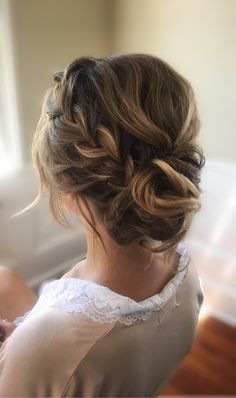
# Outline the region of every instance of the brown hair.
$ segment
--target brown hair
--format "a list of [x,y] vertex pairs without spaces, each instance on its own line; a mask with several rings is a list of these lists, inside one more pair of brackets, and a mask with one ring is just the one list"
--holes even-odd
[[[163,252],[170,248],[175,248],[184,237],[190,226],[193,216],[200,208],[200,171],[205,162],[205,158],[196,138],[200,125],[193,89],[188,81],[160,58],[148,54],[130,53],[99,58],[91,57],[80,57],[69,64],[65,70],[54,74],[56,85],[48,90],[46,94],[41,115],[34,138],[32,149],[33,163],[40,176],[40,191],[32,205],[39,201],[44,188],[48,189],[50,209],[58,222],[68,226],[61,201],[61,194],[70,192],[83,199],[86,206],[86,198],[92,199],[111,236],[118,245],[126,245],[136,242],[152,252]],[[87,220],[95,232],[100,236],[94,224]],[[157,247],[153,247],[153,240],[161,243]]]

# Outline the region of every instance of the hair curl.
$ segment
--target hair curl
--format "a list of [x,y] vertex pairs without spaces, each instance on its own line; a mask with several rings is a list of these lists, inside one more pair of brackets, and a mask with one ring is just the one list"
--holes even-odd
[[[56,85],[47,91],[32,146],[33,163],[40,176],[40,191],[34,203],[40,199],[44,187],[48,188],[50,208],[57,221],[68,226],[60,199],[62,193],[73,192],[77,198],[91,198],[99,211],[110,235],[118,245],[126,245],[136,242],[152,252],[163,252],[176,246],[182,240],[189,228],[194,214],[200,209],[200,171],[206,161],[202,149],[196,142],[196,137],[200,127],[200,123],[193,90],[189,82],[164,61],[157,57],[146,54],[130,53],[99,58],[91,57],[80,57],[69,64],[65,70],[54,74]],[[95,232],[99,235],[94,224],[87,220]],[[157,247],[153,247],[153,240],[161,243]]]

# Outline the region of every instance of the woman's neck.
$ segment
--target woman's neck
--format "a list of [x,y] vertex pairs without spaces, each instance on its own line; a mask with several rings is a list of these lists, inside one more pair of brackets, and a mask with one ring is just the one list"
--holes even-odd
[[160,292],[166,284],[172,278],[174,274],[172,270],[177,268],[179,261],[179,255],[176,251],[171,258],[168,267],[164,264],[164,256],[158,254],[154,254],[151,262],[151,253],[145,250],[141,247],[135,244],[124,247],[119,246],[111,240],[109,236],[103,235],[102,237],[108,253],[105,252],[98,239],[93,239],[92,235],[87,231],[87,257],[75,265],[64,277],[72,277],[91,281],[101,285],[105,286],[118,293],[132,298],[136,301],[140,301],[153,295]]

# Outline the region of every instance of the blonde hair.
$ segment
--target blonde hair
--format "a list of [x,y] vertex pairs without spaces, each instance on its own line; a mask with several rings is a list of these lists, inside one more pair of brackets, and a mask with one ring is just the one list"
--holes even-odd
[[[184,237],[190,226],[193,216],[200,208],[200,171],[205,162],[205,158],[196,138],[200,125],[193,89],[188,81],[160,58],[148,54],[130,53],[99,58],[91,57],[80,57],[69,64],[65,70],[54,74],[56,85],[47,91],[33,142],[32,151],[33,164],[40,177],[40,190],[31,207],[39,201],[44,188],[48,189],[50,209],[57,221],[68,227],[61,200],[61,193],[73,193],[77,199],[82,198],[87,207],[86,197],[92,199],[110,235],[118,245],[126,245],[135,242],[154,253],[159,253],[175,248]],[[87,220],[97,235],[99,235],[94,223]],[[153,241],[159,241],[158,246],[153,247]]]

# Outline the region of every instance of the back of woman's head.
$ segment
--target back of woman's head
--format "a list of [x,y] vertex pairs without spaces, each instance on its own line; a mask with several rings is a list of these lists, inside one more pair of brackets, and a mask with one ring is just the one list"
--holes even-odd
[[[65,70],[54,74],[55,86],[49,89],[46,95],[41,115],[34,138],[32,150],[34,165],[39,172],[41,184],[38,200],[44,187],[49,191],[49,200],[51,211],[57,220],[66,225],[66,220],[61,199],[63,193],[72,193],[79,204],[79,198],[88,198],[93,201],[110,235],[118,245],[126,245],[136,242],[146,248],[157,252],[175,247],[184,237],[190,226],[193,216],[200,208],[200,171],[206,161],[201,148],[195,140],[200,126],[194,93],[189,82],[165,62],[155,56],[132,53],[101,58],[83,57],[74,60]],[[158,247],[154,248],[153,241],[159,241]],[[88,221],[95,231],[97,227]]]

